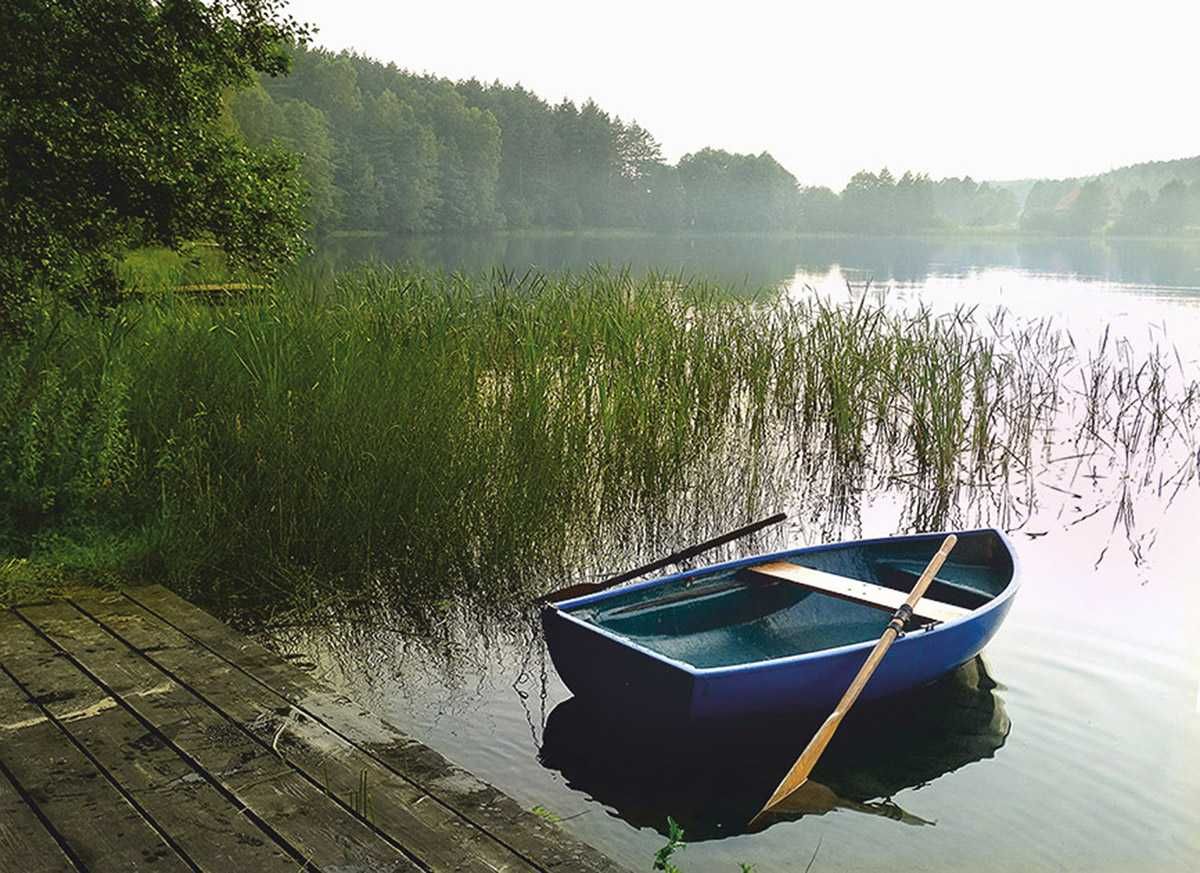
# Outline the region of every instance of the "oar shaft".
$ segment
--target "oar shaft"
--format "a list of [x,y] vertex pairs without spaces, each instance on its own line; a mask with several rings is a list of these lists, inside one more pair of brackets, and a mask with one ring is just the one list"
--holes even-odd
[[897,633],[890,624],[878,641],[837,706],[818,729],[799,757],[782,780],[764,806],[764,812],[783,801],[805,782],[839,727],[846,714],[856,701],[867,682],[897,637]]
[[709,550],[730,542],[787,519],[786,513],[781,512],[767,518],[748,524],[715,538],[690,547],[646,565],[610,578],[599,583],[602,589],[622,583],[670,565],[676,564]]
[[752,823],[790,796],[806,781],[846,715],[856,701],[869,680],[912,614],[913,609],[926,591],[957,541],[957,537],[951,533],[946,538],[917,581],[905,602],[897,611],[834,710],[817,731]]
[[556,602],[599,592],[654,571],[681,562],[704,552],[728,543],[780,522],[787,518],[787,513],[780,512],[767,518],[748,524],[709,540],[695,545],[645,565],[596,583],[582,583],[566,587],[539,597],[538,602]]

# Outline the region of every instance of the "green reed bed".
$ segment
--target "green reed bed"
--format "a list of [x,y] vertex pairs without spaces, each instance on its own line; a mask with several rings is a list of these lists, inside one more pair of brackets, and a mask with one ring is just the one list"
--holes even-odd
[[[461,593],[482,600],[519,599],[556,576],[595,566],[597,543],[652,544],[715,532],[786,499],[826,501],[876,487],[910,486],[920,522],[932,526],[951,517],[965,483],[1007,483],[1030,466],[1081,391],[1063,394],[1073,368],[1094,410],[1068,437],[1093,446],[1103,432],[1136,441],[1186,433],[1198,393],[1146,363],[1101,351],[1085,360],[1062,335],[1046,326],[982,322],[971,311],[895,313],[873,305],[739,293],[701,282],[607,271],[568,275],[494,273],[477,277],[374,267],[316,281],[300,281],[217,307],[171,298],[131,303],[106,319],[47,312],[27,340],[8,344],[0,368],[0,597],[24,594],[41,577],[164,580],[193,597],[225,609],[313,603],[339,593],[421,608]],[[1098,395],[1123,397],[1115,411]],[[1133,435],[1130,415],[1148,416]]]

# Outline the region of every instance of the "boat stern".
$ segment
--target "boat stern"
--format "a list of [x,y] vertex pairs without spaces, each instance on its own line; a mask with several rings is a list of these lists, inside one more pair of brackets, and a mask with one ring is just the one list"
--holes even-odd
[[656,717],[685,717],[690,713],[694,684],[694,673],[572,617],[551,603],[542,609],[541,618],[547,644],[555,669],[573,694],[590,705],[610,713],[623,711]]

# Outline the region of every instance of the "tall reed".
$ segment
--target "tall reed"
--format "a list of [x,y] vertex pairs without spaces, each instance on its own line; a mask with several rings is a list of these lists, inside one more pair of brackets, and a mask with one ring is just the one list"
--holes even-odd
[[425,608],[455,593],[482,600],[523,596],[557,575],[594,563],[598,543],[646,544],[704,535],[786,500],[815,515],[831,506],[850,507],[868,489],[910,488],[911,525],[936,526],[955,516],[963,487],[1024,485],[1038,452],[1062,438],[1084,447],[1123,442],[1140,458],[1147,444],[1189,438],[1199,391],[1157,357],[1081,356],[1062,333],[1043,323],[981,322],[972,310],[896,312],[865,301],[838,303],[812,295],[784,300],[672,276],[596,270],[570,276],[498,271],[475,277],[375,266],[314,281],[297,280],[268,293],[213,307],[170,297],[130,304],[109,320],[49,314],[28,341],[6,353],[0,372],[0,542],[9,556],[52,555],[63,539],[88,542],[129,534],[124,571],[161,577],[193,597],[228,608],[314,601],[335,592]]

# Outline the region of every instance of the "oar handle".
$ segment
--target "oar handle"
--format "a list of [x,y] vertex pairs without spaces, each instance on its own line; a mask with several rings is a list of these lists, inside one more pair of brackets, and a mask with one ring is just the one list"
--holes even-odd
[[956,535],[950,534],[945,539],[918,579],[905,602],[898,608],[880,638],[833,711],[816,732],[802,753],[763,807],[750,822],[751,827],[764,815],[784,801],[805,783],[844,718],[859,696],[892,644],[902,631],[916,605],[927,590],[957,541]]

